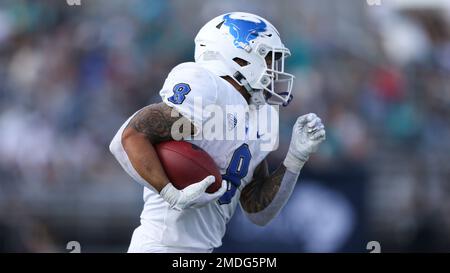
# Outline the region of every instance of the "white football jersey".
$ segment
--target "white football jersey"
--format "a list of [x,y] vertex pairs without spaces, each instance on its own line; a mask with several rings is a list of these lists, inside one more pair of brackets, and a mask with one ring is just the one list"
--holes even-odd
[[[217,201],[200,208],[191,208],[180,211],[170,209],[168,204],[161,197],[158,192],[142,179],[132,167],[124,151],[121,164],[128,173],[137,181],[146,186],[144,190],[144,206],[141,216],[140,238],[145,238],[145,242],[140,242],[149,249],[165,249],[195,251],[210,251],[214,248],[221,246],[227,223],[232,216],[239,201],[241,190],[251,181],[255,168],[270,152],[278,147],[278,111],[274,108],[268,105],[269,115],[275,115],[277,124],[273,125],[263,138],[258,130],[258,117],[256,108],[249,107],[245,99],[230,83],[196,63],[190,62],[178,65],[169,74],[160,92],[163,102],[172,107],[195,124],[199,132],[194,138],[188,141],[200,147],[212,157],[219,168],[222,175],[228,184],[227,192]],[[210,122],[212,118],[221,119],[223,128],[216,125],[216,129],[231,133],[239,128],[245,127],[243,138],[226,140],[216,139],[218,135],[212,132]],[[248,112],[245,119],[231,112],[212,116],[208,110],[217,107],[224,109],[231,106],[240,106]],[[115,138],[120,138],[122,132],[131,118],[120,128]],[[257,132],[257,137],[251,137],[249,132]],[[261,149],[263,141],[266,146]]]

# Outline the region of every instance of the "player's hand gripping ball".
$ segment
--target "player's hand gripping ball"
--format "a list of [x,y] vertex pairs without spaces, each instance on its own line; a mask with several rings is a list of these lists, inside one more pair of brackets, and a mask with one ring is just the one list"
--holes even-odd
[[159,144],[155,147],[159,158],[171,183],[167,184],[161,191],[160,194],[165,201],[169,203],[170,207],[177,210],[182,210],[188,208],[198,208],[206,205],[220,198],[226,192],[227,183],[222,180],[219,169],[212,158],[202,149],[190,143],[182,141],[167,141]]

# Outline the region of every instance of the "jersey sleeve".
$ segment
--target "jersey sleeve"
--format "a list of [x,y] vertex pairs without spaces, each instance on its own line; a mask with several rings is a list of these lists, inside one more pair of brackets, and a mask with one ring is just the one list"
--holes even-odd
[[213,75],[207,70],[194,63],[184,63],[174,68],[169,74],[165,81],[164,85],[160,91],[160,95],[164,103],[173,108],[190,121],[199,129],[209,116],[203,109],[209,105],[217,104],[217,91],[218,87]]
[[139,174],[132,165],[132,164],[125,151],[121,141],[123,132],[128,124],[131,120],[139,111],[128,118],[128,120],[124,123],[122,125],[118,131],[113,138],[109,146],[109,149],[121,166],[132,179],[141,185],[147,188],[156,193],[159,193],[154,187],[143,178]]

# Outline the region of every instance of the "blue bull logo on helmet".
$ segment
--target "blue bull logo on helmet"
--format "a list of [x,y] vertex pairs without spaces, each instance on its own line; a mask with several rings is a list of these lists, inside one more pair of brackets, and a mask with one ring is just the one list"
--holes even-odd
[[266,23],[258,19],[256,19],[258,22],[242,19],[235,18],[231,18],[230,14],[224,16],[224,20],[223,24],[229,27],[229,31],[231,35],[235,38],[234,41],[234,45],[238,48],[244,49],[247,45],[248,46],[250,42],[258,37],[260,33],[265,32],[267,27]]

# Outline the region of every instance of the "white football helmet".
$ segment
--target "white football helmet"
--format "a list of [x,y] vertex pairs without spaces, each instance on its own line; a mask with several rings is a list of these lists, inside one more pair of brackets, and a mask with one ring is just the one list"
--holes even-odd
[[[279,33],[271,23],[257,15],[241,12],[232,12],[214,18],[201,28],[195,39],[195,61],[219,76],[229,76],[242,86],[244,86],[251,96],[251,101],[257,105],[268,103],[286,106],[292,98],[291,92],[294,75],[284,72],[284,61],[286,57],[290,56],[290,52],[281,41]],[[266,60],[269,53],[272,59],[268,68]]]

